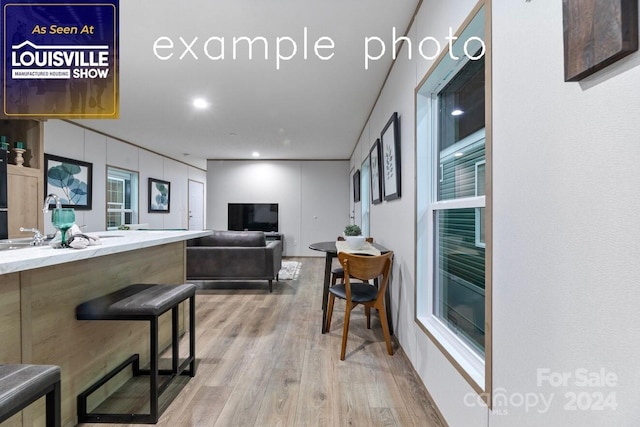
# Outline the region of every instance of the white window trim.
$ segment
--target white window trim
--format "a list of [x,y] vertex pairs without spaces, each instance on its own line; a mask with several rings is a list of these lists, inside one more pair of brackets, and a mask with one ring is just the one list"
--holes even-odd
[[[120,213],[122,218],[122,223],[125,224],[125,215],[130,212],[138,223],[140,214],[138,207],[139,195],[139,173],[136,171],[131,171],[112,166],[107,165],[107,186],[109,179],[126,181],[127,180],[132,180],[132,190],[136,189],[132,194],[131,206],[136,208],[123,209],[113,208],[107,208],[107,213]],[[119,227],[107,227],[108,230],[117,230]],[[122,205],[124,207],[124,199]]]
[[461,339],[447,326],[438,318],[432,314],[430,316],[418,317],[418,320],[441,346],[454,358],[477,385],[483,389],[485,388],[485,360]]
[[[430,119],[430,135],[422,135],[428,138],[428,147],[419,144],[418,151],[424,148],[425,152],[418,152],[418,156],[429,162],[430,177],[425,177],[431,183],[428,197],[430,201],[420,206],[416,206],[418,213],[417,260],[423,260],[417,263],[419,269],[423,268],[423,273],[418,276],[423,279],[429,277],[429,283],[423,286],[418,286],[417,293],[417,301],[427,301],[424,305],[416,304],[416,320],[432,337],[460,366],[467,374],[481,389],[485,389],[485,361],[483,356],[479,354],[438,318],[433,312],[435,300],[434,277],[435,241],[432,237],[422,238],[423,230],[427,236],[434,236],[435,230],[434,216],[436,211],[460,208],[468,208],[485,207],[485,196],[480,196],[446,200],[436,201],[439,167],[433,167],[438,158],[437,145],[432,143],[432,138],[437,137],[437,121],[431,112],[437,110],[433,104],[435,100],[430,98],[426,109]],[[484,129],[473,134],[451,147],[452,152],[464,146],[468,146],[483,138],[485,133]],[[421,242],[426,243],[426,249],[422,246]]]

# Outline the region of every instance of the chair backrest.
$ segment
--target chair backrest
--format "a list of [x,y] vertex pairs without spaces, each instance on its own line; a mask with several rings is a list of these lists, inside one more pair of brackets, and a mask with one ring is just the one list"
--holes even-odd
[[391,250],[390,252],[378,256],[362,255],[340,252],[338,254],[338,258],[345,272],[345,284],[350,294],[350,276],[362,280],[371,280],[382,276],[382,280],[379,284],[379,288],[378,295],[384,295],[389,277],[393,253]]

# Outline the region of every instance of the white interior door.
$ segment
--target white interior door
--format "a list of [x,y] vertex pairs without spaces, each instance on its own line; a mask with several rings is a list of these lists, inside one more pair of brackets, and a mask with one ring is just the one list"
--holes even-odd
[[201,182],[189,180],[188,196],[189,210],[189,230],[200,230],[204,229],[204,184]]

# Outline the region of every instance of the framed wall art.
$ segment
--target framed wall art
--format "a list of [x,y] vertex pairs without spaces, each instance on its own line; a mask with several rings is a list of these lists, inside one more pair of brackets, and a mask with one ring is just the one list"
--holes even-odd
[[[54,194],[58,196],[63,207],[79,210],[91,210],[92,200],[92,163],[72,159],[48,154],[44,154],[45,187],[45,197],[49,194]],[[51,205],[52,209],[56,205]]]
[[360,185],[361,175],[359,168],[354,174],[353,177],[353,195],[354,203],[360,202],[361,198],[361,183]]
[[633,52],[638,50],[638,0],[600,0],[596,1],[574,0],[563,0],[563,24],[565,81],[579,81],[626,56]]
[[381,167],[380,162],[380,139],[377,139],[374,143],[370,150],[369,158],[370,166],[370,176],[371,200],[373,204],[381,203],[382,199],[381,193],[382,193]]
[[382,177],[384,192],[384,200],[392,200],[401,197],[401,178],[400,171],[401,165],[399,123],[398,115],[395,111],[383,129],[380,140],[382,165]]
[[148,178],[148,213],[170,213],[170,182],[153,178]]

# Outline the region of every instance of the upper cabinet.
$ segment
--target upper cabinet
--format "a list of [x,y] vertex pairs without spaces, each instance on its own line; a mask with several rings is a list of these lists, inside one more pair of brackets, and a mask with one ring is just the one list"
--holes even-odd
[[[19,232],[20,227],[43,229],[44,221],[43,214],[41,210],[44,193],[44,172],[43,121],[14,119],[12,120],[0,120],[0,135],[5,136],[10,148],[8,171],[8,203],[9,213],[8,217],[9,238],[26,237],[30,234]],[[22,165],[18,167],[16,160],[16,142],[21,142],[25,150],[22,154],[23,160]]]

